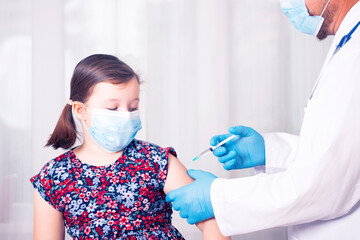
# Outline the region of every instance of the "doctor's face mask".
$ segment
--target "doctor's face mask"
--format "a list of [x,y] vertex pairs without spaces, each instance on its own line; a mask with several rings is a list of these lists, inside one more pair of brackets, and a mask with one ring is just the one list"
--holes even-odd
[[288,17],[294,27],[299,31],[308,34],[316,36],[319,32],[323,24],[324,20],[323,15],[329,4],[331,0],[328,0],[320,16],[310,16],[307,8],[305,4],[305,0],[281,0],[280,3],[282,12]]

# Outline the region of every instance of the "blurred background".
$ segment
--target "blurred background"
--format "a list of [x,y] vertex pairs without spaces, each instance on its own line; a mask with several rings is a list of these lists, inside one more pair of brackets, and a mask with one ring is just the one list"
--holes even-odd
[[[209,145],[209,140],[213,135],[226,132],[228,127],[241,124],[251,126],[260,132],[281,131],[298,134],[301,126],[303,111],[332,38],[319,42],[313,37],[296,32],[281,12],[278,0],[44,0],[0,0],[0,222],[0,240],[32,239],[32,211],[33,188],[29,181],[48,160],[64,152],[43,147],[52,131],[69,96],[69,83],[75,65],[86,56],[96,53],[106,53],[115,55],[130,65],[140,76],[144,82],[141,88],[141,113],[143,128],[137,138],[150,141],[164,147],[173,146],[177,151],[179,159],[184,162],[188,161]],[[213,156],[185,166],[210,171],[219,176],[228,178],[245,177],[253,174],[252,170],[246,170],[226,172]],[[286,228],[277,228],[235,237],[232,239],[241,240],[248,239],[283,240],[287,238]],[[174,224],[184,235],[186,239],[201,239],[201,232],[174,213]]]

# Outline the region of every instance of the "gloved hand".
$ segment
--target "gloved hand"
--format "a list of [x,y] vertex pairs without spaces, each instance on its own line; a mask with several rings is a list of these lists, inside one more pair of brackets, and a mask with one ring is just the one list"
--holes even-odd
[[183,218],[187,218],[187,222],[190,224],[194,224],[201,221],[214,217],[214,213],[213,208],[211,203],[210,194],[211,184],[217,177],[211,173],[199,170],[188,170],[188,175],[196,180],[190,184],[177,189],[170,192],[166,195],[166,202],[173,202],[173,209],[180,212],[180,216]]
[[257,132],[253,129],[248,127],[242,126],[230,127],[229,130],[230,134],[226,134],[214,136],[209,143],[214,146],[231,135],[232,134],[238,136],[222,146],[217,148],[212,153],[217,157],[219,162],[223,164],[224,169],[228,170],[235,169],[240,169],[252,167],[260,165],[265,165],[265,146],[263,137]]

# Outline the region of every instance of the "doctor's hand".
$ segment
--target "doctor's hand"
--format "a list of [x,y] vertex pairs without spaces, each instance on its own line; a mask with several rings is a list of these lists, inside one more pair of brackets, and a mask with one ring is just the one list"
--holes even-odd
[[235,169],[239,169],[248,168],[261,165],[265,165],[265,146],[263,137],[257,132],[253,129],[248,127],[242,126],[230,127],[229,130],[230,134],[226,134],[214,136],[209,143],[214,146],[231,135],[232,134],[238,136],[222,146],[217,148],[212,153],[217,157],[219,162],[223,164],[224,169],[228,170]]
[[180,216],[183,218],[187,218],[187,222],[190,224],[194,224],[207,219],[214,217],[213,207],[212,206],[210,196],[210,191],[212,182],[218,177],[210,173],[204,171],[198,170],[188,170],[188,175],[196,180],[190,184],[177,189],[170,192],[166,195],[166,202],[173,202],[173,209],[180,212]]

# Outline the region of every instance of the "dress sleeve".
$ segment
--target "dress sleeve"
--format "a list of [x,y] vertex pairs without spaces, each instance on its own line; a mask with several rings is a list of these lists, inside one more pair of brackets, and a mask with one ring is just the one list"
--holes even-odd
[[55,162],[56,164],[55,160],[52,160],[46,164],[37,175],[33,176],[30,180],[30,181],[35,189],[39,192],[40,196],[48,203],[57,210],[62,211],[61,207],[60,207],[56,195],[55,197],[55,192],[56,182],[58,182],[56,171]]
[[161,189],[163,189],[167,178],[168,169],[169,155],[170,154],[175,155],[173,156],[177,157],[177,154],[175,150],[171,147],[166,147],[168,148],[159,148],[159,161],[156,161],[157,175],[157,179],[159,183]]

